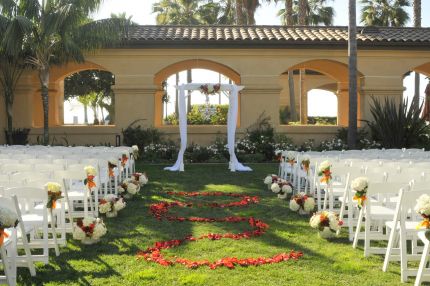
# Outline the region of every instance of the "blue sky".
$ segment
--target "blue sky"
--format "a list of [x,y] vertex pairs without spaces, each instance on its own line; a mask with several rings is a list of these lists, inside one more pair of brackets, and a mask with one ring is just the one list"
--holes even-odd
[[[118,13],[125,12],[129,15],[133,15],[133,20],[140,24],[155,24],[155,14],[151,14],[152,8],[152,4],[156,2],[156,0],[105,0],[99,12],[95,16],[97,19],[110,17],[110,13]],[[265,4],[257,11],[256,16],[257,24],[264,25],[275,25],[280,24],[280,19],[276,15],[278,10],[282,8],[283,4],[282,1],[277,4]],[[335,8],[336,14],[334,22],[335,25],[348,25],[348,0],[335,0],[333,1],[328,1],[329,4]],[[423,26],[430,27],[430,1],[424,0],[422,6],[422,21]],[[408,9],[412,19],[412,6]],[[359,15],[360,6],[358,3],[357,12]]]

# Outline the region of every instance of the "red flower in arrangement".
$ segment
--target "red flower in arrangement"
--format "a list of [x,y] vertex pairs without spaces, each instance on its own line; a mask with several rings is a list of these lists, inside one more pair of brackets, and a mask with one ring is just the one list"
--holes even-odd
[[162,255],[161,250],[180,246],[185,243],[205,239],[213,240],[230,239],[236,240],[247,239],[263,235],[269,227],[269,225],[260,220],[253,217],[244,217],[234,216],[219,218],[191,217],[168,216],[169,208],[176,207],[190,208],[197,207],[221,208],[232,207],[243,207],[259,203],[259,198],[255,196],[250,196],[234,193],[212,192],[166,192],[170,195],[187,197],[208,196],[217,196],[238,197],[242,200],[228,203],[204,203],[195,204],[176,201],[172,202],[162,202],[150,205],[150,211],[155,218],[159,220],[165,219],[171,221],[184,222],[184,221],[205,223],[222,222],[232,223],[247,222],[252,229],[241,233],[210,233],[195,237],[189,235],[182,239],[175,239],[167,241],[161,241],[155,242],[154,246],[150,247],[143,251],[138,252],[137,256],[138,258],[157,263],[163,266],[170,266],[174,264],[181,264],[188,268],[193,269],[203,266],[207,266],[211,269],[215,269],[219,267],[226,267],[233,270],[236,266],[248,266],[252,265],[256,266],[266,264],[278,263],[292,259],[296,260],[303,256],[302,252],[281,253],[274,256],[266,258],[264,257],[239,259],[235,257],[225,257],[213,262],[205,260],[195,261],[177,257],[173,258],[167,258]]

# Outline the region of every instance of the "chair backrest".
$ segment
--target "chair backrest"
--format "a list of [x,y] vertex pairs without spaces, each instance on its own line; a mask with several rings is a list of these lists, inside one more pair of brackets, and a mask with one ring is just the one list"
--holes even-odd
[[52,164],[35,164],[34,166],[34,170],[39,171],[47,171],[51,172],[59,170],[64,170],[64,165],[62,164],[56,164],[50,163]]
[[16,195],[19,203],[20,207],[22,213],[26,212],[29,213],[40,212],[40,209],[35,209],[41,204],[43,204],[43,210],[46,210],[46,205],[48,201],[48,194],[44,188],[26,187],[19,187],[15,188],[10,188],[6,190],[10,196]]
[[3,171],[11,173],[16,172],[26,171],[30,171],[33,170],[33,165],[21,164],[5,164],[3,167]]

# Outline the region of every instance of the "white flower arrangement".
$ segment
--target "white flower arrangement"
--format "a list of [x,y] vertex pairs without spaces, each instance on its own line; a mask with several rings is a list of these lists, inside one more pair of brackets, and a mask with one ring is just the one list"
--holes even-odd
[[87,239],[97,240],[99,239],[106,234],[107,230],[102,220],[98,218],[87,217],[83,219],[78,219],[74,226],[73,235],[74,239],[83,241]]
[[130,195],[134,195],[139,192],[140,188],[140,184],[139,186],[137,182],[136,184],[135,181],[131,179],[127,179],[123,181],[123,183],[119,186],[118,191],[119,193],[123,194],[125,193]]
[[363,206],[367,198],[367,191],[369,184],[369,180],[365,177],[358,177],[351,182],[351,187],[355,192],[353,199],[357,201],[357,205],[360,210]]
[[273,183],[271,186],[271,191],[279,196],[278,197],[278,198],[283,199],[287,198],[287,196],[293,192],[292,186],[291,185],[288,181],[281,179],[277,180],[279,181]]
[[139,149],[137,145],[133,145],[131,148],[132,148],[132,151],[134,159],[135,159],[137,160],[139,156]]
[[0,207],[0,229],[2,229],[14,227],[18,224],[18,217],[16,213],[10,209],[6,207]]
[[278,178],[275,174],[270,175],[266,176],[264,180],[264,184],[269,185],[270,185],[275,182]]
[[336,232],[340,229],[343,223],[335,213],[327,211],[322,211],[324,212],[314,214],[311,218],[309,223],[311,227],[319,230],[319,233],[320,237],[325,238],[329,238],[333,237]]
[[108,161],[108,163],[115,167],[118,165],[118,160],[115,158],[110,158]]
[[291,164],[293,164],[296,158],[296,152],[292,151],[288,151],[286,155],[286,157],[287,161]]
[[143,186],[147,184],[148,182],[149,181],[147,176],[146,173],[133,173],[135,174],[131,174],[133,175],[131,176],[134,181],[138,182],[140,186]]
[[418,224],[417,229],[422,229],[420,228],[429,229],[430,227],[430,196],[426,194],[422,194],[417,200],[417,203],[414,209],[415,211],[423,217],[423,221]]
[[44,187],[48,194],[48,198],[47,207],[49,209],[55,209],[56,207],[56,201],[62,198],[62,186],[59,184],[55,182],[49,182],[45,184]]
[[119,198],[114,204],[114,210],[118,212],[119,211],[125,208],[126,207],[126,203],[123,198]]
[[331,166],[331,163],[330,162],[326,160],[326,161],[321,162],[319,166],[319,171],[320,173],[324,173],[326,170],[330,170]]
[[313,211],[315,207],[315,201],[313,197],[309,196],[302,192],[291,198],[289,206],[291,210],[295,212],[300,211],[304,213],[309,213]]
[[100,201],[99,208],[99,212],[103,214],[105,214],[110,217],[116,216],[117,212],[125,208],[126,204],[123,198],[119,198],[119,197],[113,194],[108,194]]
[[97,171],[95,167],[91,166],[86,166],[85,168],[84,166],[85,173],[86,171],[87,176],[95,176],[97,175]]

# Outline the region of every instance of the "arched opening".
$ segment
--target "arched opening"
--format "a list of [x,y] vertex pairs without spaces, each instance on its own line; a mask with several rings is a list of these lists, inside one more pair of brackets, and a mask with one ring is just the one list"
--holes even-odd
[[419,105],[424,105],[426,98],[425,90],[430,83],[430,62],[425,64],[418,66],[404,74],[403,79],[403,87],[404,85],[403,99],[408,101],[409,106],[413,102],[417,95],[419,101]]
[[[53,66],[50,71],[49,98],[49,126],[61,126],[65,124],[65,113],[69,111],[65,109],[65,94],[64,90],[65,86],[65,78],[83,71],[90,71],[94,70],[101,71],[108,71],[103,66],[87,61],[82,63],[77,63],[71,62],[65,65],[59,66]],[[34,127],[43,127],[43,110],[40,89],[37,89],[32,98],[33,104],[32,116],[33,120],[32,124]],[[35,85],[39,86],[37,76],[33,80]]]
[[[346,64],[335,61],[322,59],[320,60],[313,60],[297,64],[289,68],[288,71],[281,75],[280,80],[282,88],[280,99],[280,119],[281,124],[300,125],[314,124],[323,125],[333,125],[348,126],[349,97],[348,86],[348,68]],[[361,115],[361,108],[360,91],[359,89],[358,100],[358,119]],[[361,85],[360,78],[363,76],[359,73],[357,80],[359,88]],[[293,98],[289,94],[294,94]]]
[[115,77],[111,72],[107,71],[94,69],[81,71],[68,76],[64,80],[64,108],[63,121],[64,125],[115,125],[115,94],[112,87],[115,83]]
[[[213,83],[226,84],[231,83],[240,84],[240,78],[239,74],[227,66],[215,62],[204,60],[190,60],[173,64],[165,68],[156,74],[154,78],[154,83],[160,88],[156,93],[156,101],[155,124],[157,126],[178,124],[178,116],[177,103],[179,94],[175,86],[186,83]],[[187,117],[189,125],[225,125],[227,121],[228,103],[228,92],[222,92],[207,96],[198,91],[188,91],[186,103],[187,105]]]

